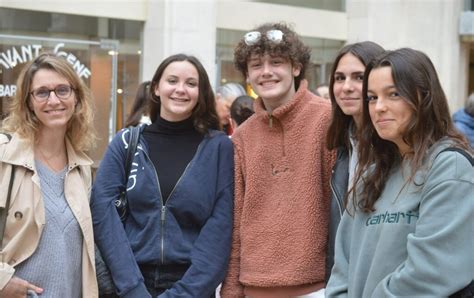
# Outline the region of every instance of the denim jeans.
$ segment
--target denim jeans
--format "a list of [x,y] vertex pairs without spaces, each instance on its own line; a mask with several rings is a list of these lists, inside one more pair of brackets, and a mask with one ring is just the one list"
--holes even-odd
[[165,291],[173,286],[173,284],[181,279],[189,267],[189,265],[159,265],[161,266],[153,265],[139,265],[140,269],[143,276],[145,285],[148,291],[152,297],[156,297],[161,294]]

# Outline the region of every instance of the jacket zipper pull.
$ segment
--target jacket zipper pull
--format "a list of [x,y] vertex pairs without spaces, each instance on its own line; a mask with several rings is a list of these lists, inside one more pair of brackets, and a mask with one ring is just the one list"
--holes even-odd
[[269,114],[269,127],[272,128],[273,126],[273,119],[272,114]]
[[165,220],[166,207],[164,204],[162,207],[161,217],[161,221],[164,222]]
[[164,264],[164,229],[165,219],[166,207],[164,204],[161,208],[161,229],[161,264]]

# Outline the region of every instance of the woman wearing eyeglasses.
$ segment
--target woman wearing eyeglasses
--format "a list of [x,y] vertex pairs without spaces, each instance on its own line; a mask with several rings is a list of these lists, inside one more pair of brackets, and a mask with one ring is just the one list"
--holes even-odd
[[[69,64],[63,59],[50,54],[42,54],[24,67],[18,79],[16,94],[10,106],[9,116],[4,120],[2,130],[8,134],[0,134],[0,207],[9,209],[6,223],[0,255],[0,297],[30,297],[98,297],[95,269],[92,223],[88,200],[91,183],[91,160],[82,152],[91,147],[94,137],[92,118],[91,99],[87,88]],[[10,181],[12,181],[10,200],[7,207],[7,195]]]
[[228,273],[221,292],[222,297],[323,297],[326,251],[329,215],[330,190],[329,183],[334,154],[326,149],[325,138],[331,115],[330,102],[317,97],[307,89],[308,84],[304,77],[310,58],[310,49],[306,47],[294,31],[283,23],[265,24],[246,34],[234,50],[234,63],[259,97],[255,100],[255,114],[242,124],[233,136],[235,155],[235,189],[233,243]]

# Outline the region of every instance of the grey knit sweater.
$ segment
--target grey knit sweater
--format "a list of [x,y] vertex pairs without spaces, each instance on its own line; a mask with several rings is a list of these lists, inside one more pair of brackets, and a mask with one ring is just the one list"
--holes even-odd
[[82,243],[83,239],[80,227],[69,206],[66,200],[64,192],[64,179],[67,173],[67,167],[58,173],[52,171],[40,162],[36,161],[35,165],[39,175],[42,195],[44,203],[46,224],[43,230],[39,244],[36,250],[31,257],[16,267],[15,275],[31,283],[44,289],[44,291],[41,297],[81,297],[82,281]]

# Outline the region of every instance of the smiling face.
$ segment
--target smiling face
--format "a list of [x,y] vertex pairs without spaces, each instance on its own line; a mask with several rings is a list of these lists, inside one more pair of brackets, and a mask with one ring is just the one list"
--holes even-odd
[[196,67],[188,61],[177,61],[169,64],[164,71],[159,82],[154,91],[156,96],[159,96],[161,101],[160,114],[161,118],[173,122],[181,121],[191,117],[193,110],[198,103],[199,91],[199,76]]
[[[68,122],[71,118],[74,112],[77,101],[74,90],[69,97],[59,99],[54,91],[49,93],[49,98],[43,102],[36,100],[33,95],[30,94],[29,99],[29,105],[40,122],[39,131],[50,130],[61,130],[66,131]],[[51,90],[55,89],[59,86],[72,86],[63,76],[56,72],[48,69],[39,69],[35,74],[32,80],[30,91],[31,92],[43,89],[47,89]],[[59,92],[60,87],[57,91],[59,94]]]
[[363,63],[355,56],[351,53],[347,53],[340,59],[334,74],[334,79],[333,92],[338,106],[339,106],[343,113],[354,118],[356,125],[359,125],[362,119],[362,85],[365,67]]
[[262,98],[266,108],[269,112],[291,100],[296,91],[295,90],[295,85],[294,78],[300,74],[300,67],[293,66],[289,60],[282,57],[275,56],[271,56],[267,54],[262,55],[252,54],[247,63],[248,76],[247,78],[256,94]]
[[408,124],[414,115],[414,111],[408,103],[398,92],[392,77],[392,70],[390,66],[386,66],[374,69],[370,73],[368,79],[368,86],[367,93],[369,102],[368,107],[371,120],[380,138],[392,142],[396,144],[401,154],[408,153],[411,149],[403,140],[403,136],[407,129]]

